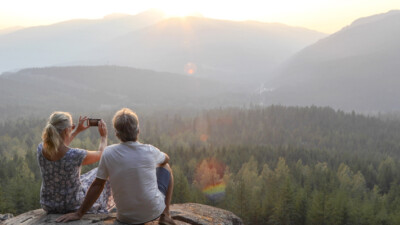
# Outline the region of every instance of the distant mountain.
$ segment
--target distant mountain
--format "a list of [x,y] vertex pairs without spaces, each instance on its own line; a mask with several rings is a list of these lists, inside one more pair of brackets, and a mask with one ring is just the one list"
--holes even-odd
[[118,65],[183,74],[190,70],[194,76],[204,77],[231,82],[238,81],[245,83],[257,83],[270,73],[273,68],[299,50],[325,36],[325,34],[305,29],[283,25],[248,21],[244,22],[239,22],[209,19],[201,17],[172,18],[168,19],[157,11],[149,11],[133,16],[117,14],[111,15],[99,20],[73,20],[46,26],[27,28],[5,35],[0,36],[0,72],[32,67],[84,65]]
[[275,79],[270,80],[264,84],[266,91],[263,97],[266,103],[277,103],[295,105],[327,105],[341,109],[365,111],[381,111],[400,110],[400,90],[399,86],[400,82],[400,11],[391,11],[385,14],[377,15],[357,20],[349,26],[334,34],[304,49],[297,54],[283,66]]
[[15,27],[10,27],[2,29],[0,29],[0,36],[3,35],[14,32],[18,30],[23,29],[23,27],[19,26],[13,26]]
[[187,17],[183,18],[171,18],[146,28],[135,31],[115,39],[98,49],[96,55],[98,59],[97,63],[107,63],[137,67],[177,73],[186,73],[185,69],[194,67],[194,76],[204,77],[226,81],[239,81],[243,83],[258,83],[262,77],[268,76],[273,68],[299,50],[325,36],[324,34],[302,28],[292,27],[280,24],[273,24],[250,21],[238,22],[197,17]]
[[0,120],[29,115],[37,115],[43,113],[49,113],[55,110],[63,110],[75,112],[91,112],[113,110],[126,106],[138,109],[148,109],[157,110],[163,108],[175,109],[182,108],[190,108],[195,109],[222,106],[238,105],[246,101],[243,93],[235,87],[223,85],[219,83],[189,76],[169,73],[163,73],[126,67],[108,66],[78,66],[76,67],[57,67],[25,69],[15,73],[4,73],[0,78]]
[[31,67],[35,67],[50,66],[67,62],[75,61],[78,56],[84,55],[93,48],[97,48],[105,42],[117,37],[133,31],[153,24],[160,21],[165,18],[164,14],[156,10],[151,10],[135,15],[114,14],[107,16],[102,19],[91,20],[85,19],[79,19],[67,21],[46,26],[31,27],[0,35],[0,73],[6,71]]

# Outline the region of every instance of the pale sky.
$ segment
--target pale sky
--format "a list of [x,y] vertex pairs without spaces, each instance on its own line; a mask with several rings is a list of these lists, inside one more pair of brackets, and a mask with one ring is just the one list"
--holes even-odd
[[400,9],[400,0],[244,0],[162,0],[0,0],[0,29],[17,26],[28,26],[45,25],[76,18],[96,19],[112,13],[124,13],[133,15],[151,8],[159,9],[171,16],[182,16],[199,13],[206,17],[220,19],[236,20],[240,21],[245,20],[256,20],[264,22],[275,22],[307,28],[327,33],[333,33],[348,25],[357,18],[369,16],[374,14],[383,13],[395,9]]

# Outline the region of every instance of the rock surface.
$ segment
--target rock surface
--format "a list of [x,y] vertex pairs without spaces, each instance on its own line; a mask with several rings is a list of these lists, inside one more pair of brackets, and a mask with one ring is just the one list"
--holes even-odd
[[[170,212],[172,217],[177,225],[185,225],[189,224],[196,225],[241,225],[243,224],[242,220],[231,212],[217,208],[205,205],[193,203],[187,203],[183,204],[177,204],[171,205]],[[6,220],[0,223],[5,225],[28,224],[38,225],[51,224],[55,224],[55,221],[61,214],[47,214],[41,209],[37,209]],[[103,225],[109,224],[120,225],[124,224],[116,221],[116,213],[111,213],[109,214],[86,214],[81,220],[69,222],[70,225],[85,225],[87,224],[96,225],[94,224]],[[145,224],[147,225],[154,225],[158,224],[158,220],[151,222]]]
[[11,218],[14,216],[11,214],[0,214],[0,222]]

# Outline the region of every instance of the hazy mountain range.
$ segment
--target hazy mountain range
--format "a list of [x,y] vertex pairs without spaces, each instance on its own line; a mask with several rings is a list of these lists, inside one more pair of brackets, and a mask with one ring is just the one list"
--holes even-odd
[[383,111],[400,110],[400,28],[400,11],[391,11],[387,13],[359,19],[341,30],[309,46],[298,53],[281,66],[280,70],[276,75],[275,79],[269,80],[264,84],[265,89],[275,91],[264,92],[265,103],[278,103],[296,105],[325,105],[348,110],[355,109],[361,111]]
[[158,11],[151,10],[135,15],[113,14],[97,20],[79,19],[62,22],[46,26],[39,26],[22,29],[0,36],[0,72],[21,69],[29,67],[43,67],[74,62],[79,60],[82,55],[89,54],[91,49],[101,47],[108,41],[135,30],[154,24],[164,19],[165,15]]
[[97,56],[101,56],[100,61],[126,65],[141,68],[146,68],[177,73],[184,73],[185,64],[191,63],[195,65],[195,71],[194,75],[222,81],[239,81],[243,83],[255,83],[268,76],[271,70],[299,50],[325,36],[324,34],[301,28],[290,27],[282,24],[272,24],[248,21],[244,22],[237,22],[196,17],[188,17],[184,18],[174,18],[168,19],[147,28],[132,32],[110,42],[103,47],[98,49]]
[[398,100],[400,96],[400,10],[355,20],[352,24],[329,36],[314,31],[282,25],[249,21],[239,22],[211,19],[200,17],[168,18],[156,11],[149,11],[136,15],[112,15],[99,20],[76,20],[45,26],[22,29],[0,36],[0,71],[29,67],[46,67],[4,73],[0,77],[0,108],[3,115],[30,108],[31,113],[68,107],[64,110],[104,110],[127,106],[154,107],[193,107],[197,108],[257,104],[310,105],[329,106],[340,109],[371,112],[400,110]]
[[116,65],[176,73],[185,73],[185,66],[192,65],[194,74],[200,77],[207,77],[218,80],[228,80],[255,83],[267,76],[270,70],[299,50],[327,35],[307,29],[278,24],[255,22],[239,22],[211,19],[200,17],[170,18],[166,19],[164,15],[157,11],[152,10],[132,16],[128,15],[110,16],[97,20],[73,20],[46,26],[26,28],[15,32],[0,36],[0,72],[30,67],[77,65]]
[[187,108],[194,109],[201,109],[214,107],[240,105],[242,103],[248,101],[245,94],[239,89],[217,82],[179,74],[157,72],[126,67],[110,66],[72,66],[68,67],[55,67],[31,69],[25,69],[15,73],[7,73],[0,76],[0,113],[0,120],[7,118],[14,118],[22,115],[27,116],[47,115],[55,110],[63,110],[73,112],[96,112],[114,110],[124,107],[131,107],[137,109],[149,109],[158,110],[166,108],[173,109]]
[[0,30],[0,35],[3,35],[14,32],[18,30],[23,29],[23,27],[19,26],[12,26],[14,27],[9,27],[1,29]]

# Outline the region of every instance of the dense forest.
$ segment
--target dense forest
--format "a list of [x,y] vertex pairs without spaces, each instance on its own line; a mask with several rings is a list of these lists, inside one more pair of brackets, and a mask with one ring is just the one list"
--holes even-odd
[[[262,107],[255,106],[247,108],[232,108],[216,109],[190,114],[169,113],[139,114],[141,130],[140,142],[152,144],[170,155],[172,167],[175,175],[174,203],[195,202],[216,206],[232,211],[243,219],[246,224],[364,224],[400,224],[400,122],[396,120],[387,120],[320,107],[292,107],[276,106]],[[29,119],[22,119],[0,123],[0,213],[10,213],[19,214],[39,207],[39,193],[41,180],[36,158],[36,148],[40,140],[41,133],[46,121],[47,115],[43,118]],[[76,137],[71,146],[87,149],[97,149],[99,138],[96,128],[91,128]],[[109,144],[117,142],[111,127],[112,114],[102,115],[109,128]],[[83,173],[93,167],[86,166],[82,168]],[[80,115],[73,115],[75,119]]]

